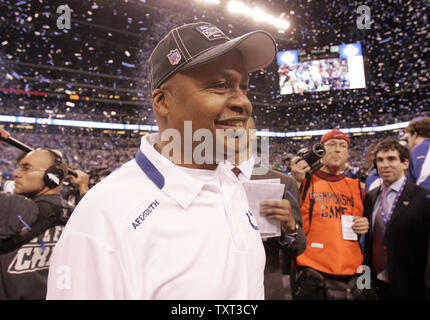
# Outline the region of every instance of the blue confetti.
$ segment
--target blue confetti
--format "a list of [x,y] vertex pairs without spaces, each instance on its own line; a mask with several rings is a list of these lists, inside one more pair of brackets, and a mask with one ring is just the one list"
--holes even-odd
[[130,64],[125,62],[122,62],[122,65],[130,68],[135,68],[135,65],[134,64]]

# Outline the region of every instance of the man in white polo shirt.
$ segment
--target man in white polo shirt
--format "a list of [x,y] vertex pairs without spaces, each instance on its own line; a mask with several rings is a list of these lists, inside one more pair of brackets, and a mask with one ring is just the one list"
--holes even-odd
[[[243,131],[253,108],[246,95],[249,73],[267,67],[276,57],[276,46],[272,37],[264,31],[256,31],[231,40],[218,27],[202,22],[175,27],[155,48],[149,60],[149,76],[152,93],[153,108],[159,127],[159,133],[144,136],[135,159],[125,164],[89,191],[79,204],[65,228],[52,256],[48,282],[48,299],[264,299],[263,275],[265,256],[257,224],[249,208],[245,192],[234,174],[221,163],[218,155],[229,149],[226,136],[219,133],[225,130],[236,133]],[[199,148],[203,139],[205,148]],[[216,149],[220,144],[223,150]]]

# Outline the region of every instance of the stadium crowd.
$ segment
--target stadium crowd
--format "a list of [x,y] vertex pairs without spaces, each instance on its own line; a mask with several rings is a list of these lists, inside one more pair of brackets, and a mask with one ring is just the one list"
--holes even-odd
[[[16,139],[34,148],[55,148],[63,151],[65,159],[70,167],[83,170],[92,170],[100,168],[108,168],[110,172],[135,156],[142,135],[138,132],[128,131],[123,131],[119,134],[113,130],[44,126],[33,125],[30,129],[24,126],[6,127]],[[319,141],[319,136],[299,140],[291,138],[269,138],[270,157],[269,162],[271,168],[283,170],[283,161],[288,154],[295,154],[303,148],[308,148]],[[350,164],[354,167],[361,167],[366,165],[362,156],[369,146],[385,137],[400,137],[400,132],[380,132],[369,135],[359,135],[351,137]],[[20,152],[12,146],[4,145],[0,147],[2,154],[2,159],[0,159],[0,172],[11,173],[16,165],[16,160]]]
[[[0,49],[2,88],[48,92],[42,101],[14,93],[1,93],[1,112],[42,116],[47,109],[50,117],[63,117],[77,119],[102,119],[113,122],[122,121],[129,123],[154,124],[147,85],[147,59],[157,41],[173,27],[182,23],[203,20],[220,24],[230,36],[258,27],[274,33],[280,49],[297,49],[303,46],[332,45],[361,41],[363,47],[368,88],[303,94],[280,95],[276,63],[264,71],[253,74],[250,80],[250,98],[253,103],[257,128],[269,128],[274,131],[310,130],[320,128],[360,126],[395,123],[426,112],[429,102],[427,61],[423,58],[429,45],[426,31],[428,2],[398,2],[375,4],[372,8],[372,16],[375,20],[371,33],[357,29],[354,23],[356,7],[355,2],[334,1],[312,2],[300,0],[290,2],[284,15],[295,23],[293,29],[280,35],[267,26],[249,24],[249,19],[237,17],[234,24],[230,23],[231,13],[225,12],[220,16],[208,5],[170,1],[130,1],[125,4],[97,2],[82,4],[73,9],[71,30],[54,28],[56,2],[23,3],[15,7],[12,1],[4,0],[0,5],[9,10],[2,18],[2,40]],[[282,3],[267,1],[266,8],[275,10]],[[80,101],[69,101],[71,93],[81,96]],[[104,19],[109,19],[110,28],[103,28]],[[19,100],[20,111],[15,108],[15,99]],[[73,103],[73,107],[66,105],[66,101]],[[14,95],[11,102],[8,95]]]

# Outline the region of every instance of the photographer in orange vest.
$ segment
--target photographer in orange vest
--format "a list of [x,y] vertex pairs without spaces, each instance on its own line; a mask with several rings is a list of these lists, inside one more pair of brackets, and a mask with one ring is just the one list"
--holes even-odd
[[305,252],[296,258],[297,266],[296,282],[293,289],[293,296],[297,299],[354,299],[358,292],[356,285],[357,271],[363,262],[363,256],[358,239],[358,235],[367,233],[369,226],[367,218],[363,217],[363,206],[364,192],[360,185],[359,180],[346,177],[342,173],[342,169],[348,159],[348,150],[350,146],[349,136],[339,130],[335,129],[322,136],[320,143],[324,145],[326,152],[321,160],[323,166],[313,174],[307,174],[311,168],[305,160],[299,157],[293,158],[291,162],[291,170],[296,181],[301,184],[301,210],[303,222],[303,228],[307,237],[307,246]]

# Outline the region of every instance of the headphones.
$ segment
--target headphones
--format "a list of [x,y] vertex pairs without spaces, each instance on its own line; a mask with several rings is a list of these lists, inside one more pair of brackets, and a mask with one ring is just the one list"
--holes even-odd
[[49,189],[53,189],[60,185],[61,182],[64,178],[65,174],[61,166],[63,159],[62,155],[59,151],[50,149],[45,149],[48,151],[54,156],[55,161],[55,165],[50,166],[45,172],[43,178],[44,183]]

